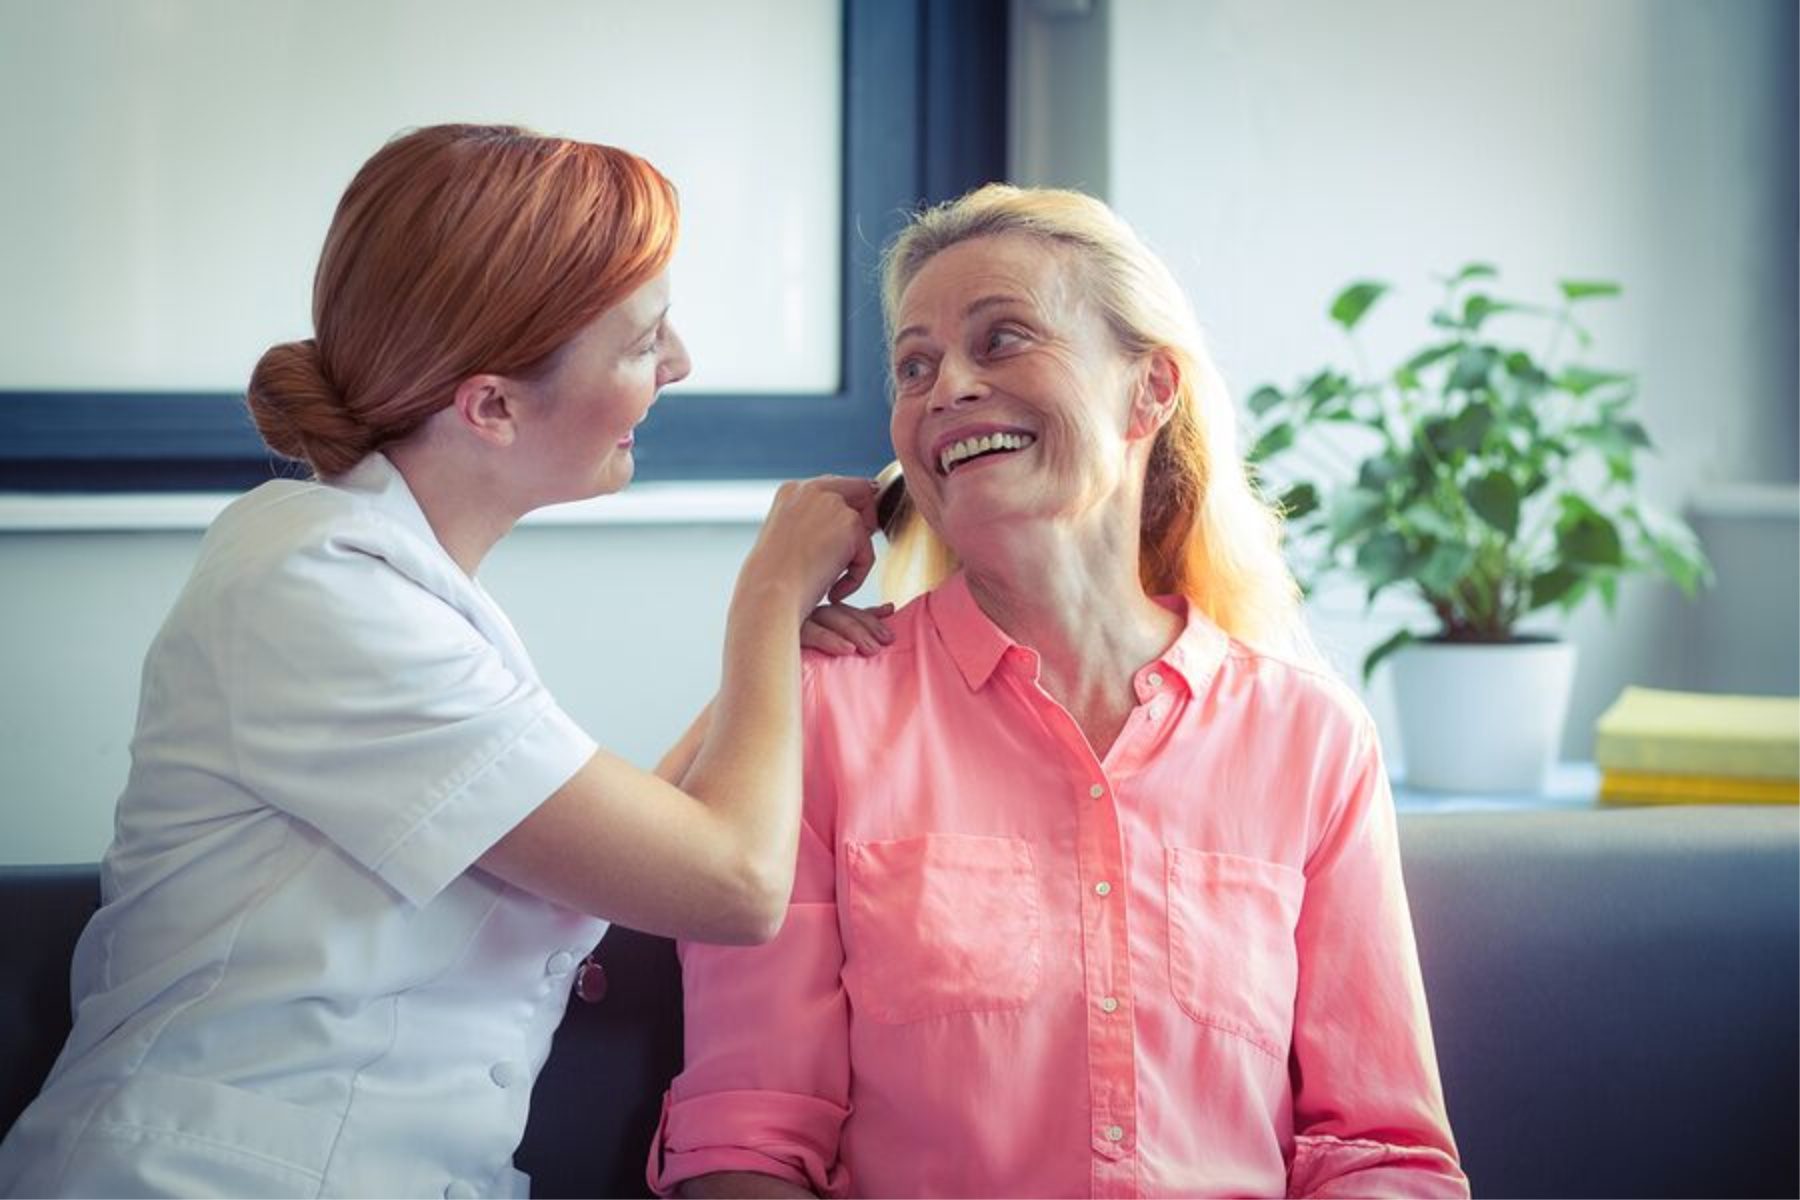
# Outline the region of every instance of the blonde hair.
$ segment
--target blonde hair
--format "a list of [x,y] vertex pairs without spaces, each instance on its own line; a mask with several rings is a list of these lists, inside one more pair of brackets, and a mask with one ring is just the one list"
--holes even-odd
[[313,302],[314,338],[272,346],[261,358],[248,385],[247,405],[263,439],[278,454],[308,462],[320,476],[345,472],[369,452],[406,437],[450,401],[457,383],[475,373],[533,376],[583,327],[664,268],[672,255],[679,225],[675,188],[649,162],[618,148],[540,135],[519,127],[451,124],[422,127],[388,142],[361,167],[339,203],[316,271]]
[[[1239,451],[1235,410],[1209,354],[1191,306],[1171,272],[1125,222],[1100,201],[1075,191],[991,184],[916,215],[883,256],[883,307],[890,341],[903,292],[933,256],[959,243],[979,237],[1014,234],[1037,238],[1070,251],[1084,273],[1082,281],[1124,353],[1133,357],[1161,351],[1177,364],[1180,380],[1171,416],[1153,444],[1145,480],[1139,555],[1140,580],[1148,594],[1180,594],[1226,633],[1260,649],[1316,659],[1300,610],[1300,591],[1281,551],[1282,523],[1278,512],[1261,494]],[[890,600],[902,601],[937,584],[958,567],[955,555],[909,504],[901,507],[891,525],[882,582]]]

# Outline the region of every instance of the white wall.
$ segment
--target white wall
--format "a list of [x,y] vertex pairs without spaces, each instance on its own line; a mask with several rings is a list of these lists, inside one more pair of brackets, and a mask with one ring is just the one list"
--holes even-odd
[[[1077,89],[1103,82],[1109,146],[1103,177],[1110,201],[1171,261],[1195,301],[1226,376],[1240,397],[1264,381],[1287,382],[1345,349],[1323,312],[1334,291],[1356,277],[1384,278],[1399,288],[1366,322],[1375,364],[1417,343],[1436,274],[1478,258],[1501,265],[1505,284],[1526,298],[1550,298],[1557,277],[1616,278],[1627,292],[1594,320],[1599,359],[1640,373],[1642,415],[1664,452],[1646,474],[1652,498],[1681,510],[1703,486],[1722,481],[1794,482],[1797,462],[1795,13],[1791,0],[1440,0],[1098,0],[1086,18],[1049,15],[1072,6],[1025,0],[1016,10],[1068,67],[1071,39],[1085,38],[1087,61]],[[1696,615],[1669,589],[1640,580],[1625,588],[1617,619],[1584,609],[1569,628],[1582,656],[1565,747],[1572,756],[1589,753],[1592,720],[1626,682],[1678,685],[1692,676],[1683,651]],[[1319,614],[1325,633],[1351,664],[1384,626],[1337,609]],[[1081,184],[1087,162],[1046,150],[1018,164],[1025,181]],[[1795,655],[1791,606],[1784,638],[1769,653]],[[1015,145],[1028,151],[1046,140],[1028,131]],[[1721,584],[1755,590],[1763,581],[1745,577]],[[1378,689],[1373,706],[1385,723],[1388,704]]]
[[[114,802],[126,776],[141,659],[190,568],[201,535],[197,532],[0,534],[0,777],[0,862],[94,861],[108,844]],[[522,527],[493,552],[480,577],[512,618],[551,691],[601,744],[641,765],[652,765],[715,689],[726,603],[736,570],[756,531],[750,524]]]

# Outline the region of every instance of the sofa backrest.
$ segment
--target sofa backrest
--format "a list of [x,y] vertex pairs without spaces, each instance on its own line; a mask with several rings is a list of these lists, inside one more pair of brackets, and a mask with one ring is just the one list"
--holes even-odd
[[0,1129],[7,1129],[34,1096],[61,1049],[70,1026],[69,967],[76,940],[99,904],[98,872],[94,866],[33,866],[0,866]]
[[[1448,1105],[1476,1196],[1794,1196],[1800,1192],[1800,815],[1791,809],[1690,809],[1403,816],[1403,859]],[[598,1005],[573,1000],[533,1097],[530,1122],[517,1158],[538,1196],[644,1195],[644,1160],[666,1083],[680,1067],[681,1015],[678,965],[669,941],[615,928],[600,948],[609,990]],[[0,867],[0,982],[0,1128],[7,1128],[38,1087],[68,1030],[68,962],[75,938],[98,900],[94,868]]]
[[1402,858],[1446,1097],[1464,1166],[1478,1195],[1521,1197],[1686,1196],[1794,1196],[1800,1193],[1800,815],[1794,808],[1693,807],[1575,812],[1408,814],[1401,820]]

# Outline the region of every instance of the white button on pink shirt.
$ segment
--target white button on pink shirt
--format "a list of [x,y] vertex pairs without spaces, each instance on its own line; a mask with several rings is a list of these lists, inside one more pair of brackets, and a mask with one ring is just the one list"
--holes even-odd
[[74,966],[75,1029],[45,1088],[0,1147],[0,1193],[33,1195],[527,1195],[529,1182],[511,1166],[535,1078],[567,1002],[572,970],[605,925],[505,885],[471,865],[590,758],[595,746],[549,697],[505,616],[441,549],[400,474],[378,454],[333,483],[270,482],[230,505],[206,536],[194,573],[146,659],[132,770],[101,876],[105,903],[81,939]]

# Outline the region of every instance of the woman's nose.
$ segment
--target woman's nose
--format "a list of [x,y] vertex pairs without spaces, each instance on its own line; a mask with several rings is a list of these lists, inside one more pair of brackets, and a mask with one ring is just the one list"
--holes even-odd
[[940,364],[929,407],[934,411],[943,411],[978,401],[987,394],[988,389],[978,365],[953,354],[945,358]]

